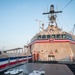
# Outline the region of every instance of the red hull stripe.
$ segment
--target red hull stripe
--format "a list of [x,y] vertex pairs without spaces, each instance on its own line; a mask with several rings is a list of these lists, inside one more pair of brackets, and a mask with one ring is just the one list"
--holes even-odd
[[61,43],[65,42],[69,42],[70,43],[75,44],[75,41],[67,40],[68,39],[62,40],[57,40],[53,39],[55,40],[52,39],[50,40],[37,40],[31,43],[30,45],[36,43],[57,43],[61,42]]

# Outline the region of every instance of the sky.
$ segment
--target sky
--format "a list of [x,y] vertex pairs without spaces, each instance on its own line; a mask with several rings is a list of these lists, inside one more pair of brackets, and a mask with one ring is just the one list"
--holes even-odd
[[[58,26],[64,30],[65,31],[70,32],[73,28],[74,23],[75,25],[75,0],[72,0],[72,2],[65,8],[64,8],[71,0],[0,0],[0,49],[3,50],[11,49],[19,47],[22,47],[28,43],[29,43],[32,37],[39,32],[39,22],[38,22],[39,20],[43,21],[40,23],[40,27],[43,22],[44,24],[44,28],[47,28],[48,24],[48,16],[46,15],[42,15],[43,12],[45,12],[49,11],[51,3],[52,4],[54,4],[56,12],[58,10],[62,10],[63,8],[63,13],[57,14],[57,22]],[[36,19],[38,20],[37,22]]]

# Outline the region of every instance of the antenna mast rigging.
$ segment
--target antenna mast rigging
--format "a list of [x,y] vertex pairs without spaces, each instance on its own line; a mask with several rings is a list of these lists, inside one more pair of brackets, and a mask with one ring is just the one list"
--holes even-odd
[[49,18],[48,16],[50,25],[53,25],[51,24],[55,23],[57,27],[56,18],[56,14],[58,13],[62,13],[62,11],[55,11],[54,9],[54,5],[51,5],[50,7],[50,11],[46,13],[42,13],[44,14],[42,15],[49,14]]

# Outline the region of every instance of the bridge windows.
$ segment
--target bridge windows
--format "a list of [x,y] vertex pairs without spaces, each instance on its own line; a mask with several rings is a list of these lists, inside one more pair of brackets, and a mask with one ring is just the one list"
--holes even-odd
[[72,40],[72,36],[68,34],[66,34],[66,38]]
[[51,38],[50,37],[50,35],[47,35],[47,39]]
[[54,34],[52,35],[39,35],[38,34],[37,39],[48,39],[52,38],[57,39],[67,39],[72,40],[72,36],[68,34]]
[[38,35],[38,39],[41,39],[41,35]]
[[50,37],[55,38],[55,35],[54,34]]
[[66,35],[64,34],[62,34],[62,39],[65,39],[66,37]]
[[56,36],[57,39],[61,38],[61,36],[62,35],[58,34]]
[[46,39],[46,35],[42,35],[42,39]]

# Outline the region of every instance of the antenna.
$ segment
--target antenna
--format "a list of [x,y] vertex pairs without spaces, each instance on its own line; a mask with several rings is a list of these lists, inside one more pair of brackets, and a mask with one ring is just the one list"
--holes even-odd
[[35,19],[37,20],[34,20],[39,22],[39,33],[40,31],[40,23],[44,21],[39,20]]
[[54,9],[54,5],[51,5],[50,7],[50,11],[45,13],[43,13],[43,15],[48,14],[50,15],[48,17],[51,24],[55,23],[57,26],[56,19],[56,14],[58,13],[62,13],[62,11],[55,11]]
[[63,10],[74,0],[70,0],[70,2],[68,2],[68,4],[61,10]]

